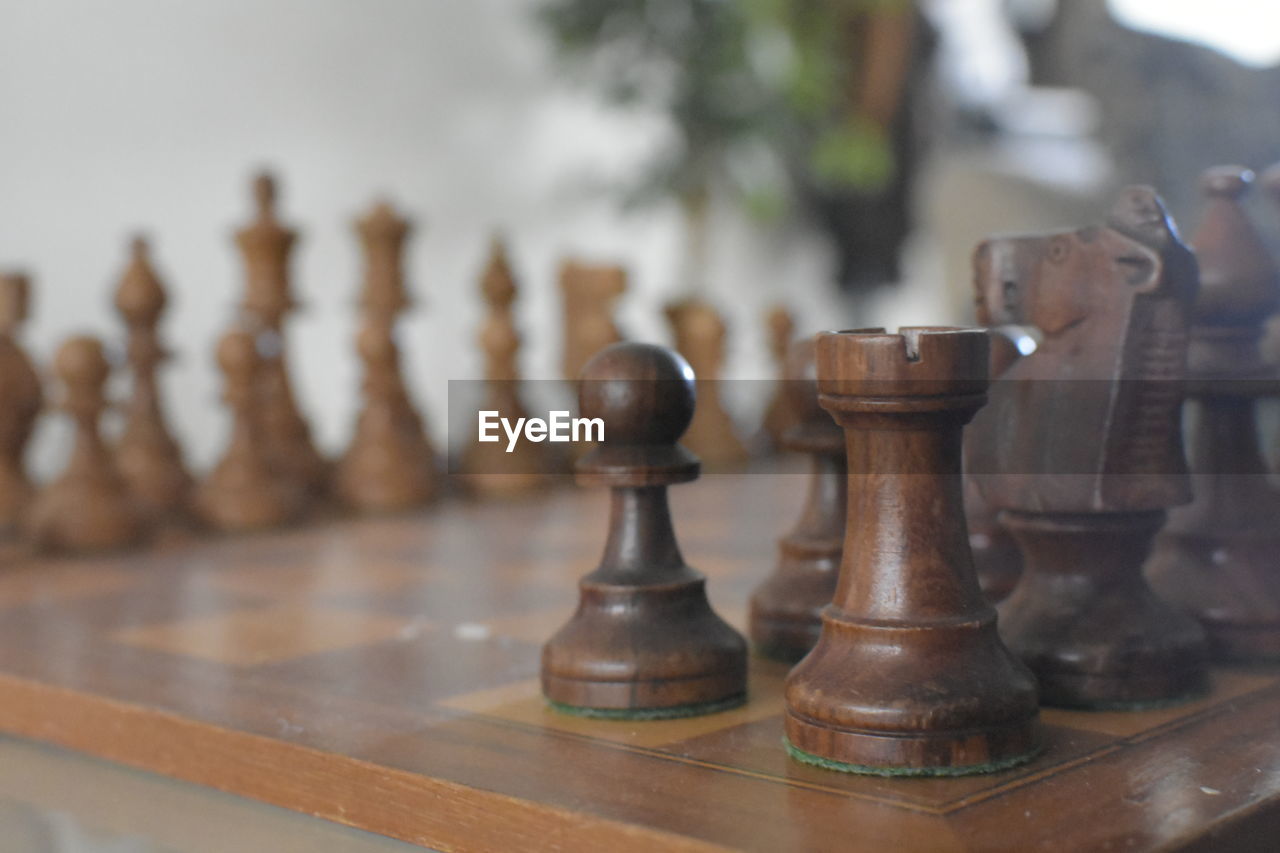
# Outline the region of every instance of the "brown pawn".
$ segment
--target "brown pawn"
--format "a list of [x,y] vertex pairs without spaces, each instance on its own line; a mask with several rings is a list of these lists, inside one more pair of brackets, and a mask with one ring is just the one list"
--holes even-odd
[[18,341],[18,334],[29,315],[30,286],[27,276],[17,273],[2,273],[0,277],[0,399],[5,403],[0,409],[0,538],[7,539],[18,533],[22,514],[32,494],[32,486],[25,469],[25,452],[43,404],[43,391],[39,375],[33,363]]
[[1214,656],[1226,660],[1280,659],[1280,493],[1268,483],[1257,430],[1257,398],[1268,393],[1263,380],[1270,378],[1259,348],[1266,318],[1275,311],[1280,294],[1276,267],[1239,202],[1252,179],[1252,173],[1240,167],[1218,167],[1206,173],[1202,182],[1209,201],[1193,243],[1200,263],[1201,286],[1195,307],[1189,354],[1188,402],[1185,410],[1192,467],[1193,502],[1172,512],[1147,571],[1152,584],[1162,596],[1196,615],[1206,629]]
[[[516,284],[503,243],[497,237],[492,242],[489,260],[481,281],[481,290],[489,311],[478,338],[485,357],[484,398],[478,409],[495,411],[512,422],[528,416],[519,388],[518,356],[521,339],[514,322],[512,305],[516,297]],[[459,470],[469,491],[478,496],[505,498],[520,497],[548,486],[550,472],[558,470],[552,446],[545,442],[518,441],[512,453],[506,453],[506,437],[497,442],[472,441],[464,450],[459,463]]]
[[1023,573],[1011,595],[1000,604],[1001,637],[1036,673],[1042,703],[1067,707],[1131,709],[1186,700],[1208,689],[1207,645],[1199,625],[1158,598],[1143,579],[1143,565],[1168,508],[1188,502],[1191,496],[1181,438],[1180,417],[1190,310],[1199,279],[1193,254],[1183,245],[1158,196],[1148,187],[1124,189],[1106,224],[1066,232],[989,239],[975,252],[975,285],[980,321],[990,326],[1016,325],[1038,330],[1035,352],[1013,361],[992,388],[990,404],[976,417],[967,449],[968,471],[978,475],[984,498],[1017,540],[1024,559]]
[[400,511],[428,502],[435,494],[436,486],[433,453],[420,428],[400,377],[398,352],[391,329],[385,321],[369,320],[357,337],[357,351],[364,365],[364,403],[351,444],[335,470],[335,491],[347,505],[364,512],[379,513]]
[[769,348],[777,369],[778,382],[776,390],[766,408],[762,423],[762,434],[759,444],[769,448],[785,447],[785,433],[798,422],[787,388],[788,362],[794,334],[794,321],[792,315],[784,306],[775,305],[766,314]]
[[253,322],[269,332],[277,342],[264,357],[258,376],[262,429],[273,467],[308,502],[320,497],[327,487],[328,466],[313,444],[309,426],[298,409],[286,361],[284,330],[287,317],[299,306],[292,294],[289,263],[298,233],[280,223],[276,213],[276,187],[273,177],[264,173],[254,178],[253,189],[256,212],[256,220],[236,233],[236,241],[243,257],[247,287],[242,306]]
[[726,327],[718,312],[707,303],[695,298],[667,305],[665,314],[673,331],[677,350],[690,362],[697,376],[697,411],[683,442],[713,471],[737,468],[747,460],[748,454],[722,401],[720,376],[724,355]]
[[756,649],[766,657],[786,661],[798,661],[815,645],[821,630],[821,611],[831,602],[835,589],[844,541],[847,507],[847,472],[843,432],[819,405],[815,377],[815,346],[812,338],[794,342],[788,355],[784,383],[787,404],[795,422],[782,436],[783,446],[790,451],[808,454],[812,461],[808,496],[796,527],[778,541],[779,558],[774,572],[755,590],[750,601],[750,637]]
[[159,396],[156,368],[169,357],[158,338],[157,325],[167,303],[164,289],[151,264],[146,240],[138,236],[132,241],[130,260],[115,295],[115,303],[128,328],[128,359],[132,373],[131,395],[125,408],[125,424],[115,450],[118,467],[136,501],[152,523],[188,522],[192,481],[184,464],[181,452],[165,421]]
[[986,401],[988,349],[987,333],[977,329],[909,328],[896,335],[877,329],[824,333],[817,338],[817,378],[820,403],[844,429],[848,464],[848,516],[839,581],[833,602],[823,611],[821,636],[813,651],[790,673],[785,686],[785,731],[793,757],[833,769],[889,775],[952,775],[994,771],[1029,759],[1038,749],[1036,686],[1030,672],[1000,642],[996,613],[978,585],[969,550],[961,486],[962,427]]
[[296,492],[274,476],[258,414],[258,383],[262,362],[255,336],[248,331],[234,330],[222,336],[217,349],[217,362],[224,376],[224,398],[232,414],[231,434],[224,455],[197,489],[194,502],[201,518],[214,528],[225,532],[240,532],[270,528],[292,521],[300,509]]
[[712,611],[705,595],[705,577],[685,564],[676,542],[667,501],[667,486],[697,479],[699,460],[677,443],[693,416],[695,399],[692,369],[680,356],[660,346],[623,342],[598,353],[585,367],[580,378],[579,408],[582,416],[604,421],[604,441],[575,464],[581,485],[611,487],[612,497],[609,536],[600,566],[581,580],[579,607],[569,622],[543,647],[542,682],[544,694],[559,709],[584,715],[636,719],[655,719],[708,713],[736,705],[746,700],[746,640]]
[[99,420],[107,404],[103,391],[110,372],[100,341],[84,336],[69,339],[59,348],[53,368],[65,391],[61,406],[75,422],[75,436],[70,460],[62,474],[37,495],[27,520],[27,534],[35,549],[42,551],[85,554],[123,549],[143,542],[147,529],[100,433]]
[[563,376],[570,382],[576,381],[584,366],[595,353],[622,340],[622,335],[613,318],[613,305],[627,290],[627,275],[624,267],[613,265],[593,265],[569,259],[562,263],[559,276],[560,287],[563,295],[564,329]]

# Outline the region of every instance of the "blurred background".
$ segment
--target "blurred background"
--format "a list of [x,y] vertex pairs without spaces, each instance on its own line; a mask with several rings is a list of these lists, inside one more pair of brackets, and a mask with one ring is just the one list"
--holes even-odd
[[[968,252],[986,234],[1076,225],[1101,218],[1116,187],[1136,181],[1157,186],[1186,230],[1196,223],[1198,173],[1211,164],[1237,162],[1260,170],[1280,157],[1280,6],[1249,0],[622,0],[222,0],[217,2],[0,0],[0,268],[29,271],[35,284],[34,315],[24,339],[43,363],[65,335],[86,330],[120,342],[123,329],[110,304],[131,233],[147,233],[173,301],[163,331],[177,357],[164,377],[170,417],[195,466],[207,467],[225,435],[211,351],[242,293],[242,272],[231,234],[253,214],[248,181],[263,166],[280,177],[282,218],[303,232],[294,260],[294,288],[305,306],[290,326],[289,345],[299,398],[325,451],[342,447],[358,407],[359,366],[351,347],[361,263],[351,223],[377,199],[388,198],[416,222],[407,264],[418,307],[400,327],[407,371],[435,431],[443,433],[448,380],[480,377],[483,363],[475,339],[483,311],[477,284],[494,231],[505,234],[521,292],[516,305],[526,377],[556,378],[563,339],[557,269],[564,256],[625,264],[631,279],[617,318],[629,337],[669,342],[662,305],[694,294],[714,304],[729,324],[725,378],[770,378],[765,311],[778,303],[794,312],[798,333],[850,326],[968,322]],[[35,471],[45,475],[65,459],[65,427],[47,418],[36,441]],[[1276,212],[1258,198],[1258,223],[1274,232]],[[759,412],[735,412],[748,426]]]

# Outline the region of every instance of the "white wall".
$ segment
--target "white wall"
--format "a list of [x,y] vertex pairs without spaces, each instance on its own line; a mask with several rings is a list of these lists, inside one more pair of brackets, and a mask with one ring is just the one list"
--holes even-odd
[[[355,412],[358,371],[350,345],[359,264],[349,222],[381,193],[412,213],[421,226],[410,252],[410,277],[424,304],[402,330],[410,369],[437,431],[443,430],[447,379],[476,376],[480,364],[472,339],[480,317],[475,282],[492,228],[505,229],[524,287],[518,308],[526,335],[526,368],[531,376],[556,376],[559,306],[553,280],[557,257],[567,251],[626,261],[635,277],[621,316],[633,336],[665,340],[658,308],[674,291],[680,228],[669,207],[621,218],[611,200],[582,194],[582,175],[618,175],[660,143],[665,126],[657,119],[609,114],[590,95],[559,82],[541,34],[529,21],[533,0],[235,0],[113,0],[109,3],[0,0],[0,266],[28,268],[36,279],[36,314],[27,341],[46,360],[62,337],[81,330],[118,338],[120,327],[108,304],[130,231],[152,234],[158,263],[174,294],[165,332],[179,358],[166,377],[172,419],[197,464],[206,465],[220,447],[224,426],[210,352],[240,292],[239,264],[229,234],[249,216],[248,176],[262,164],[279,170],[284,215],[305,232],[295,266],[297,291],[309,306],[293,327],[291,347],[300,396],[326,449],[340,448]],[[826,255],[809,237],[761,234],[726,213],[717,232],[709,292],[729,311],[734,333],[730,372],[739,377],[768,375],[760,317],[766,303],[791,293],[813,328],[832,326]],[[66,435],[47,423],[39,441],[38,468],[45,473],[60,461]]]

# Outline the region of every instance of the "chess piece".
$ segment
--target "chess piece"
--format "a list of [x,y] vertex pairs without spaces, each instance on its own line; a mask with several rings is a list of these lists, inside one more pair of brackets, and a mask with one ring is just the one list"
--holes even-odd
[[360,511],[377,513],[403,510],[429,501],[436,494],[435,456],[422,417],[410,399],[404,382],[394,328],[399,314],[409,306],[403,275],[402,250],[410,225],[386,203],[380,203],[356,225],[365,254],[365,276],[360,302],[365,319],[357,337],[357,351],[364,365],[364,406],[358,418],[352,440],[334,472],[334,492],[349,506]]
[[[485,356],[484,398],[478,410],[495,411],[512,422],[528,416],[519,388],[518,354],[521,342],[512,314],[512,305],[516,296],[516,286],[504,245],[496,237],[492,244],[489,260],[480,285],[489,311],[478,339]],[[506,452],[505,442],[482,442],[475,440],[463,452],[459,467],[469,492],[479,496],[506,498],[523,496],[547,486],[550,473],[558,469],[550,444],[518,441],[511,453]]]
[[34,548],[41,551],[85,554],[117,550],[140,544],[148,531],[100,433],[99,420],[107,404],[103,393],[110,371],[101,343],[95,338],[85,336],[69,338],[58,350],[53,369],[65,392],[61,405],[75,424],[74,445],[65,471],[36,496],[27,519],[27,535]]
[[131,394],[125,408],[125,425],[115,449],[117,466],[139,507],[153,524],[187,522],[192,481],[183,462],[181,452],[165,421],[160,401],[156,373],[158,366],[169,357],[158,338],[157,325],[167,303],[164,289],[151,264],[146,241],[140,237],[133,239],[129,263],[116,292],[115,303],[128,328],[128,359],[132,374]]
[[1264,321],[1280,304],[1280,282],[1275,265],[1239,203],[1253,176],[1238,166],[1210,169],[1201,181],[1209,199],[1202,222],[1192,241],[1200,262],[1201,282],[1191,333],[1186,429],[1192,466],[1193,502],[1171,512],[1147,570],[1151,583],[1164,598],[1195,614],[1206,630],[1214,657],[1229,660],[1280,659],[1280,494],[1268,482],[1258,442],[1256,399],[1267,392],[1268,371],[1259,351]]
[[785,685],[785,732],[794,758],[834,769],[890,775],[951,775],[995,771],[1029,759],[1038,749],[1036,686],[1028,669],[1001,644],[995,611],[979,587],[969,551],[961,487],[961,438],[963,426],[986,401],[988,363],[988,335],[977,329],[908,328],[895,335],[879,329],[824,333],[817,338],[817,379],[820,403],[844,430],[848,465],[848,515],[839,580],[833,603],[823,611],[821,635],[814,649],[792,671]]
[[[1264,362],[1271,370],[1273,375],[1280,370],[1280,311],[1271,315],[1260,347]],[[1280,163],[1276,163],[1264,171],[1259,180],[1259,184],[1277,212],[1280,213]],[[1280,472],[1280,431],[1275,431],[1268,438],[1269,444],[1273,449],[1271,462],[1276,474]],[[1272,397],[1280,396],[1280,391],[1273,391]]]
[[726,327],[724,322],[712,306],[700,300],[691,299],[667,305],[665,314],[673,331],[677,349],[691,364],[697,377],[697,410],[683,442],[703,461],[709,470],[727,470],[741,465],[747,460],[748,454],[722,401],[720,375],[723,361]]
[[818,639],[821,627],[821,611],[831,602],[835,589],[845,532],[847,475],[843,432],[819,405],[815,377],[815,350],[812,338],[794,342],[788,355],[784,382],[785,400],[795,422],[782,437],[785,449],[809,455],[812,461],[807,500],[796,527],[778,541],[779,560],[772,574],[755,590],[750,601],[750,637],[755,648],[766,657],[793,662],[804,656]]
[[1039,330],[1040,342],[1031,354],[1013,361],[992,388],[990,404],[975,419],[966,459],[988,503],[1017,540],[1024,559],[1023,575],[999,609],[1002,638],[1035,672],[1044,704],[1090,708],[1134,708],[1185,700],[1207,690],[1206,642],[1198,623],[1159,600],[1143,579],[1142,566],[1168,509],[1191,499],[1180,427],[1188,325],[1198,277],[1194,256],[1182,243],[1159,198],[1147,187],[1125,189],[1104,226],[1038,236],[992,238],[974,254],[979,321],[990,326],[1012,324]]
[[309,427],[298,409],[286,361],[285,320],[299,306],[292,294],[289,261],[297,239],[297,232],[281,224],[276,213],[276,187],[273,177],[264,173],[254,178],[253,189],[256,211],[256,221],[235,233],[236,241],[243,257],[246,279],[246,288],[242,308],[254,324],[268,331],[276,342],[265,354],[258,375],[262,430],[273,469],[310,502],[318,498],[325,492],[328,473],[327,464],[313,444]]
[[575,382],[589,359],[602,349],[622,340],[622,335],[613,318],[613,305],[627,290],[627,271],[621,266],[588,264],[570,259],[561,264],[559,279],[563,296],[565,333],[563,360],[564,378],[570,382]]
[[217,349],[217,362],[224,376],[224,399],[232,414],[231,434],[224,454],[196,491],[195,504],[200,516],[213,528],[227,532],[241,532],[275,527],[293,520],[301,508],[297,491],[276,477],[271,467],[268,447],[259,417],[259,383],[263,362],[256,337],[250,332],[237,329],[223,335]]
[[32,486],[25,469],[25,452],[43,404],[43,391],[39,375],[17,337],[29,314],[30,287],[28,277],[19,273],[0,273],[0,399],[5,403],[0,409],[0,539],[10,538],[18,532],[23,511],[31,497]]
[[713,612],[705,595],[705,577],[685,564],[675,539],[667,499],[667,486],[697,479],[698,459],[677,443],[693,416],[695,397],[692,371],[683,359],[664,347],[624,342],[610,347],[593,357],[581,373],[579,405],[583,417],[604,419],[604,441],[576,463],[577,477],[582,486],[610,486],[613,495],[609,535],[600,566],[581,580],[579,606],[570,621],[543,646],[542,683],[544,694],[557,708],[589,716],[652,719],[707,713],[740,704],[746,697],[746,640]]
[[784,306],[775,305],[766,314],[769,348],[777,368],[777,384],[771,399],[767,405],[762,423],[762,445],[771,448],[786,447],[785,434],[798,420],[787,387],[788,361],[794,333],[794,321],[790,313]]

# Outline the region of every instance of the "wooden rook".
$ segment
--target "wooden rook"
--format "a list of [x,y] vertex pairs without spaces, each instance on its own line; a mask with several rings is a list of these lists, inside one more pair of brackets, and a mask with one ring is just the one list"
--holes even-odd
[[788,355],[783,385],[794,423],[782,436],[784,449],[809,455],[811,462],[809,490],[800,518],[793,529],[778,541],[778,562],[772,574],[755,590],[750,601],[750,637],[755,648],[766,657],[795,662],[805,655],[817,641],[821,628],[821,613],[834,596],[844,540],[847,509],[847,471],[843,432],[824,409],[819,406],[815,374],[815,346],[812,338],[793,342]]
[[131,392],[126,406],[124,427],[115,449],[117,465],[138,505],[152,524],[187,523],[190,519],[191,477],[184,464],[181,451],[166,424],[157,381],[157,369],[170,356],[159,340],[157,325],[166,307],[166,293],[151,263],[148,244],[143,237],[136,237],[131,244],[129,262],[115,294],[115,304],[128,329],[128,359],[132,375]]
[[765,315],[770,353],[777,367],[777,386],[766,408],[762,423],[762,435],[759,442],[762,446],[770,448],[786,447],[786,434],[797,422],[798,418],[787,385],[790,351],[793,342],[795,323],[791,314],[783,305],[774,305]]
[[118,550],[141,544],[148,530],[100,432],[100,418],[108,403],[103,394],[110,370],[102,345],[96,338],[81,336],[68,339],[56,353],[54,371],[65,392],[60,406],[74,421],[75,431],[70,459],[62,474],[42,490],[34,500],[27,521],[27,536],[35,550],[74,554],[89,554]]
[[25,453],[43,405],[43,390],[38,372],[19,340],[19,334],[29,315],[30,285],[28,277],[20,273],[0,273],[0,399],[5,403],[0,409],[0,539],[13,538],[19,531],[23,512],[32,495],[32,486],[25,469]]
[[365,513],[395,512],[426,503],[436,495],[438,482],[434,450],[428,437],[423,419],[411,400],[404,381],[399,350],[394,337],[398,315],[410,306],[403,275],[403,246],[411,227],[390,205],[381,202],[355,224],[365,255],[365,277],[360,300],[363,318],[355,347],[364,367],[363,408],[358,417],[350,445],[333,472],[335,493],[347,506]]
[[748,459],[748,454],[722,401],[720,377],[724,356],[726,329],[724,321],[712,306],[700,300],[690,299],[668,305],[664,311],[674,334],[676,348],[692,366],[697,376],[697,410],[683,442],[713,471],[731,469],[741,466]]
[[292,291],[289,262],[299,234],[279,222],[276,210],[277,190],[273,176],[264,173],[257,175],[252,185],[257,219],[234,235],[244,261],[246,288],[242,308],[253,323],[268,331],[275,342],[264,355],[258,375],[262,430],[273,469],[309,502],[321,497],[327,488],[328,466],[313,444],[309,427],[298,408],[286,360],[285,324],[289,316],[298,306]]
[[231,434],[222,457],[198,488],[194,501],[201,518],[213,528],[226,532],[241,532],[271,528],[292,521],[300,511],[298,491],[274,476],[258,410],[259,374],[263,364],[255,334],[237,328],[224,335],[217,348],[217,360],[224,377],[224,399],[232,414]]
[[564,325],[563,375],[568,382],[576,382],[584,366],[595,353],[622,340],[622,334],[615,322],[613,314],[615,302],[627,291],[627,272],[622,266],[590,264],[567,258],[560,267],[559,282],[563,297]]
[[1171,512],[1147,571],[1156,592],[1197,616],[1205,628],[1215,657],[1227,660],[1280,659],[1280,494],[1268,482],[1257,431],[1257,397],[1270,393],[1265,384],[1271,373],[1263,361],[1259,347],[1267,317],[1276,310],[1280,292],[1276,266],[1239,203],[1253,175],[1239,166],[1209,169],[1201,181],[1208,200],[1203,220],[1192,241],[1200,264],[1201,286],[1195,306],[1189,354],[1188,402],[1186,407],[1194,501]]
[[[482,276],[481,290],[489,311],[478,338],[485,357],[485,385],[480,409],[498,412],[513,423],[529,415],[519,390],[520,376],[518,361],[521,338],[515,326],[512,307],[517,294],[516,284],[503,242],[496,237],[491,245],[489,261]],[[481,442],[477,440],[470,443],[463,452],[458,468],[469,492],[480,497],[514,498],[538,491],[548,485],[550,474],[558,469],[552,444],[518,441],[512,453],[506,453],[506,442]]]
[[994,771],[1027,760],[1038,750],[1038,711],[1034,677],[999,640],[996,612],[981,591],[972,564],[964,518],[961,479],[962,427],[987,399],[988,335],[977,329],[908,328],[896,335],[877,329],[824,333],[817,338],[817,379],[820,403],[845,431],[848,472],[847,523],[838,585],[831,605],[823,611],[821,635],[813,651],[790,673],[785,686],[785,728],[789,750],[796,759],[833,769],[888,775],[954,775]]
[[1189,315],[1198,282],[1195,257],[1182,243],[1158,196],[1145,186],[1125,189],[1105,225],[1049,235],[996,238],[981,244],[974,255],[979,321],[992,326],[1011,324],[1039,330],[1036,351],[1013,361],[993,387],[990,404],[974,421],[967,458],[988,503],[1019,542],[1025,569],[1012,594],[1000,606],[1002,636],[1036,673],[1043,703],[1071,707],[1128,709],[1183,700],[1207,691],[1206,643],[1198,623],[1157,599],[1143,578],[1142,567],[1168,508],[1191,500],[1180,427]]
[[698,458],[677,443],[694,414],[694,375],[684,358],[661,346],[622,342],[592,357],[580,377],[579,407],[583,417],[603,419],[605,440],[575,464],[580,484],[612,488],[612,506],[608,539],[600,566],[581,580],[579,606],[570,621],[543,646],[541,683],[547,699],[558,709],[589,716],[652,719],[705,714],[737,705],[745,701],[747,645],[743,637],[713,612],[706,598],[704,577],[685,563],[676,542],[667,500],[667,486],[698,478]]

